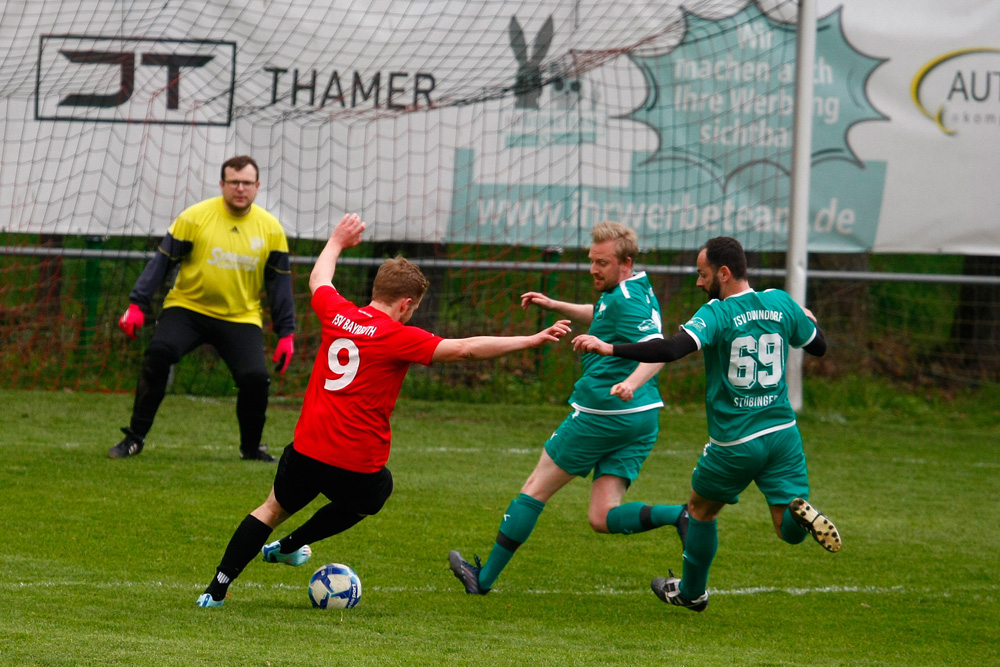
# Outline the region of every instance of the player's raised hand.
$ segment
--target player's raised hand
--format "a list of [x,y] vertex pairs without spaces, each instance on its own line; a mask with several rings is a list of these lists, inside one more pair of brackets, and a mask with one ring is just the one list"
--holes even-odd
[[541,293],[537,292],[527,292],[521,295],[521,308],[526,309],[533,304],[547,310],[551,309],[552,307],[553,300]]
[[586,353],[595,353],[604,356],[610,356],[613,352],[613,346],[600,340],[594,336],[588,334],[584,334],[574,338],[572,342],[575,351]]
[[560,320],[536,334],[537,341],[535,347],[548,343],[558,341],[571,331],[571,324],[570,320]]
[[627,402],[633,399],[634,394],[634,390],[627,382],[624,382],[613,385],[609,394],[618,396],[621,400]]
[[331,239],[338,243],[342,249],[351,248],[361,243],[362,233],[366,226],[357,214],[352,213],[345,215],[335,228],[331,234]]

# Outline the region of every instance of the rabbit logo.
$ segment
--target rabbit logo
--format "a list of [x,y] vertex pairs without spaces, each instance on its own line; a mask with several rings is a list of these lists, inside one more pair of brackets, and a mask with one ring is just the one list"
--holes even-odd
[[542,72],[542,63],[551,45],[554,34],[554,20],[550,15],[535,38],[530,57],[524,33],[516,17],[512,17],[509,27],[509,38],[518,66],[515,79],[514,90],[516,98],[515,109],[537,109],[543,85]]
[[552,94],[552,99],[556,108],[561,109],[572,109],[578,106],[581,94],[581,85],[579,80],[575,79],[569,79],[563,76],[556,76],[552,82],[553,93]]

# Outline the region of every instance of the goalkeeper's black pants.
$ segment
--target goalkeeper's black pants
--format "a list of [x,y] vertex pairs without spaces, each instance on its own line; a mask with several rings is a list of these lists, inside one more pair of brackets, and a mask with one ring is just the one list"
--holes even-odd
[[236,412],[240,431],[240,447],[243,452],[254,452],[259,447],[266,417],[270,379],[267,369],[263,333],[256,324],[233,323],[206,316],[180,307],[164,309],[156,324],[152,340],[145,352],[137,385],[130,428],[137,436],[144,438],[151,428],[157,412],[165,394],[171,366],[200,345],[209,344],[215,349],[226,364],[238,389]]

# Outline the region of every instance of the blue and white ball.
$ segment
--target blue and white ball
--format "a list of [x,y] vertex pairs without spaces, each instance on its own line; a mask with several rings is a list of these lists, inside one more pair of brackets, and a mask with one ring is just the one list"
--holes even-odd
[[311,577],[308,589],[309,598],[314,607],[324,609],[349,609],[355,607],[361,599],[362,587],[360,579],[354,570],[344,564],[332,563],[320,567]]

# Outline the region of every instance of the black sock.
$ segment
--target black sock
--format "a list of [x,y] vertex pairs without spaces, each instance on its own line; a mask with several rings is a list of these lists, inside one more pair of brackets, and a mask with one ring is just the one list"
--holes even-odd
[[280,551],[285,554],[293,552],[307,544],[311,544],[344,531],[361,521],[365,517],[352,512],[346,512],[338,505],[331,503],[322,507],[309,519],[301,526],[280,541]]
[[205,590],[205,593],[210,594],[215,601],[221,601],[226,597],[229,585],[233,581],[233,576],[222,571],[222,568],[217,568],[216,574],[212,581]]
[[224,599],[230,584],[239,576],[242,571],[260,552],[270,534],[272,529],[252,515],[247,515],[235,531],[225,551],[214,578],[204,592],[211,594],[216,601]]

